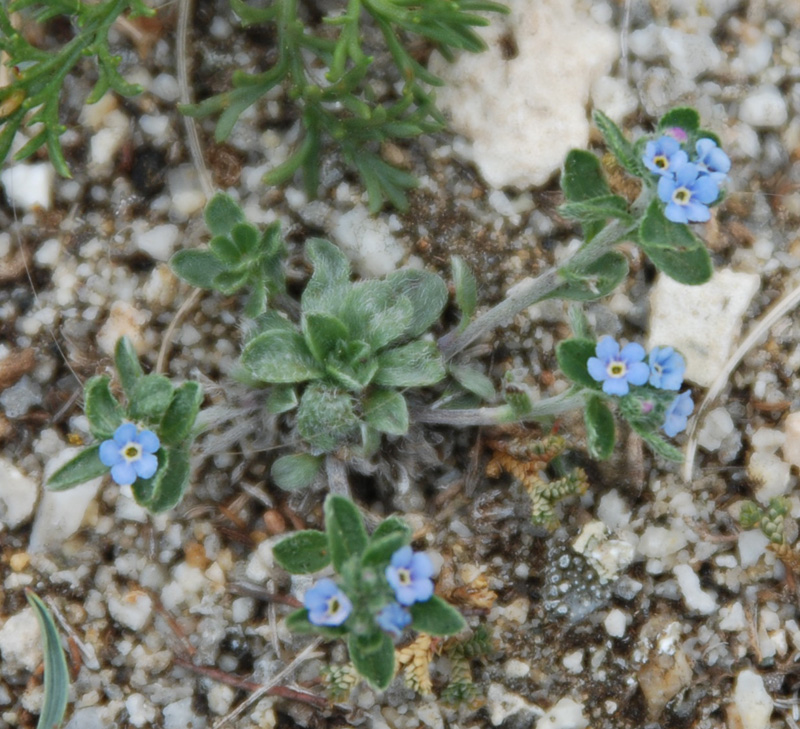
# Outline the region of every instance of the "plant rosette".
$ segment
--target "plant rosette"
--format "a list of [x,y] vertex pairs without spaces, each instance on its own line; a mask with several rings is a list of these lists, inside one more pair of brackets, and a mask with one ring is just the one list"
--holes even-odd
[[332,566],[336,577],[319,579],[303,596],[304,607],[287,616],[287,626],[293,631],[346,639],[351,660],[358,673],[377,689],[384,690],[393,679],[395,668],[394,642],[407,628],[434,636],[449,636],[459,632],[467,625],[459,612],[433,592],[433,566],[428,556],[409,547],[412,532],[403,521],[395,517],[384,520],[369,536],[356,505],[344,496],[328,495],[324,505],[325,531],[303,530],[276,543],[273,553],[277,563],[292,574],[309,574]]

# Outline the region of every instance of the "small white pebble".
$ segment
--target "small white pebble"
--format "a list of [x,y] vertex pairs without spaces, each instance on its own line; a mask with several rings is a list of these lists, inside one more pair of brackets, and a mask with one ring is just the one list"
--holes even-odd
[[690,565],[686,564],[675,565],[673,570],[685,602],[688,608],[707,615],[713,613],[717,608],[717,603],[714,594],[701,589],[699,578]]
[[522,678],[526,676],[530,673],[530,665],[522,661],[515,659],[509,659],[504,665],[504,673],[510,678]]
[[572,652],[563,657],[562,662],[563,665],[567,671],[574,674],[580,674],[583,670],[584,652],[581,648]]
[[11,203],[19,206],[26,210],[31,210],[38,207],[49,211],[51,206],[55,173],[54,169],[50,163],[24,164],[20,163],[12,166],[0,173],[0,181],[5,188],[6,196]]
[[743,630],[748,626],[744,609],[740,602],[735,602],[720,609],[720,613],[721,619],[719,625],[719,629],[729,632],[738,632]]
[[620,638],[624,636],[627,625],[627,616],[620,610],[615,608],[610,610],[604,621],[604,626],[609,636],[616,638]]

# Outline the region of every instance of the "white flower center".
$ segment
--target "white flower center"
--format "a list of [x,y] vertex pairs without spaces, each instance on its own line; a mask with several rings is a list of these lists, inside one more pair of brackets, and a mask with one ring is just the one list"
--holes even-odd
[[656,167],[663,170],[667,169],[669,165],[669,162],[667,157],[663,155],[658,155],[653,158],[653,162]]
[[663,370],[661,365],[659,364],[654,364],[653,366],[653,370],[654,370],[656,374],[661,375]]
[[126,444],[121,450],[121,454],[126,462],[130,463],[139,460],[142,454],[142,448],[140,444],[132,441]]
[[688,188],[684,187],[678,187],[673,193],[672,197],[672,201],[680,205],[686,205],[689,203],[691,196],[691,192]]
[[624,377],[627,371],[627,367],[624,362],[620,361],[613,361],[608,364],[607,369],[607,373],[609,377],[616,378]]
[[399,581],[401,585],[407,585],[411,584],[412,580],[411,579],[410,570],[406,568],[399,568],[397,571],[398,582]]
[[340,602],[338,597],[334,596],[329,599],[327,605],[327,614],[332,616],[336,614],[340,610],[341,606]]

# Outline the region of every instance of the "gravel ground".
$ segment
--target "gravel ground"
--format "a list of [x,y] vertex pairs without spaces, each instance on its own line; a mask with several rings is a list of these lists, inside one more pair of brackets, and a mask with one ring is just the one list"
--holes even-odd
[[[323,484],[302,494],[283,494],[269,482],[269,467],[282,438],[280,425],[251,408],[259,399],[230,381],[241,342],[236,300],[206,293],[175,316],[191,293],[165,264],[174,250],[205,243],[202,185],[186,143],[175,69],[176,9],[169,3],[137,35],[118,29],[125,76],[145,86],[144,95],[81,109],[91,78],[69,78],[64,100],[65,146],[74,179],[56,180],[43,159],[4,168],[0,231],[0,727],[34,727],[42,697],[38,630],[22,589],[33,586],[57,615],[70,650],[70,729],[212,726],[302,653],[310,641],[287,633],[281,619],[289,609],[273,596],[302,595],[309,580],[290,576],[273,564],[271,546],[289,529],[320,526]],[[455,707],[441,698],[462,666],[446,651],[431,660],[432,691],[426,696],[397,679],[383,695],[359,685],[342,703],[328,702],[320,678],[323,666],[345,664],[343,645],[322,643],[270,694],[229,722],[238,729],[272,727],[458,727],[774,729],[797,726],[800,632],[795,549],[779,560],[759,531],[738,528],[742,500],[786,495],[792,508],[784,529],[793,544],[800,507],[797,491],[800,323],[785,315],[748,351],[698,425],[699,450],[689,482],[625,432],[611,463],[593,464],[584,453],[580,421],[564,418],[569,458],[589,473],[589,491],[559,506],[560,527],[552,533],[531,525],[529,497],[517,482],[484,474],[496,433],[423,427],[384,449],[371,473],[353,475],[353,497],[371,515],[403,513],[415,530],[417,547],[441,555],[438,589],[462,609],[473,631],[488,628],[492,648],[469,666],[475,694]],[[681,324],[709,345],[694,359],[693,392],[698,402],[742,334],[797,283],[800,264],[800,3],[795,0],[637,0],[578,4],[576,17],[611,35],[617,51],[591,92],[594,103],[607,102],[632,137],[652,130],[653,120],[673,105],[694,105],[734,160],[728,197],[702,229],[717,268],[743,276],[717,281]],[[551,266],[575,248],[578,231],[558,216],[558,177],[537,168],[550,182],[494,189],[485,183],[473,138],[442,133],[384,150],[421,178],[408,212],[368,217],[361,189],[331,150],[324,164],[320,200],[308,201],[300,188],[265,189],[259,178],[285,157],[297,133],[293,107],[278,91],[245,115],[226,144],[214,143],[212,122],[199,123],[202,151],[215,185],[237,196],[253,222],[282,221],[296,278],[304,271],[301,242],[310,235],[330,236],[346,249],[365,276],[408,261],[447,274],[449,255],[460,254],[478,275],[482,304],[495,304],[518,279]],[[203,383],[218,416],[235,414],[235,425],[211,429],[198,443],[192,489],[176,511],[152,519],[108,480],[71,490],[65,500],[42,495],[42,479],[91,437],[81,409],[81,382],[110,368],[116,337],[130,335],[148,368],[155,369],[168,332],[164,372]],[[475,356],[497,381],[508,370],[522,369],[544,397],[567,386],[555,370],[554,344],[569,335],[565,306],[550,301],[530,310],[476,348]],[[271,38],[254,30],[241,33],[225,2],[198,1],[189,37],[196,99],[227,89],[231,71],[257,59]],[[676,313],[656,304],[665,287],[650,264],[631,248],[631,277],[615,295],[585,308],[597,332],[642,341]],[[543,13],[560,3],[536,0]]]

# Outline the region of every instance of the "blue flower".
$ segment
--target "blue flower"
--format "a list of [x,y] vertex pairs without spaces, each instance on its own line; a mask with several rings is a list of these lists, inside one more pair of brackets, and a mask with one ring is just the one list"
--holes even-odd
[[671,347],[656,347],[649,353],[649,363],[650,369],[649,384],[656,388],[667,390],[678,390],[682,384],[686,365],[682,356]]
[[118,485],[131,485],[139,478],[147,479],[154,475],[158,467],[158,460],[154,454],[160,449],[160,442],[156,434],[149,430],[138,430],[137,426],[132,423],[124,423],[117,428],[112,438],[101,443],[99,451],[99,457],[102,463],[111,468],[111,477]]
[[725,152],[719,148],[713,140],[706,138],[702,138],[697,141],[696,146],[697,158],[696,163],[702,173],[706,173],[720,185],[723,184],[731,167],[731,161]]
[[629,384],[642,385],[646,383],[650,374],[650,369],[644,361],[645,351],[638,343],[628,343],[620,352],[620,346],[610,335],[602,338],[596,347],[596,357],[589,358],[587,362],[587,368],[591,377],[598,382],[603,382],[602,388],[605,393],[611,395],[623,396],[629,393]]
[[647,142],[642,160],[650,171],[662,176],[672,174],[674,170],[688,162],[688,155],[682,150],[678,141],[671,136],[662,136],[656,140]]
[[310,589],[304,594],[304,606],[308,611],[308,619],[312,624],[320,626],[338,626],[345,622],[352,610],[352,603],[331,578],[322,578]]
[[404,628],[411,623],[412,618],[408,610],[395,602],[393,602],[386,606],[377,614],[376,621],[381,628],[386,632],[397,638],[402,634]]
[[433,594],[434,586],[431,578],[434,572],[432,563],[426,554],[413,552],[410,546],[404,546],[393,554],[390,565],[386,567],[385,575],[395,594],[397,601],[402,605],[408,606],[416,602],[426,602]]
[[692,163],[687,163],[676,169],[674,175],[662,176],[659,181],[657,190],[660,199],[667,204],[665,211],[666,218],[674,223],[704,222],[710,220],[710,212],[707,206],[715,201],[720,193],[717,181],[711,175],[701,173],[700,167]]
[[671,403],[667,409],[664,423],[661,427],[669,437],[673,437],[679,433],[686,429],[688,417],[692,412],[694,407],[690,391],[687,390],[676,397]]

